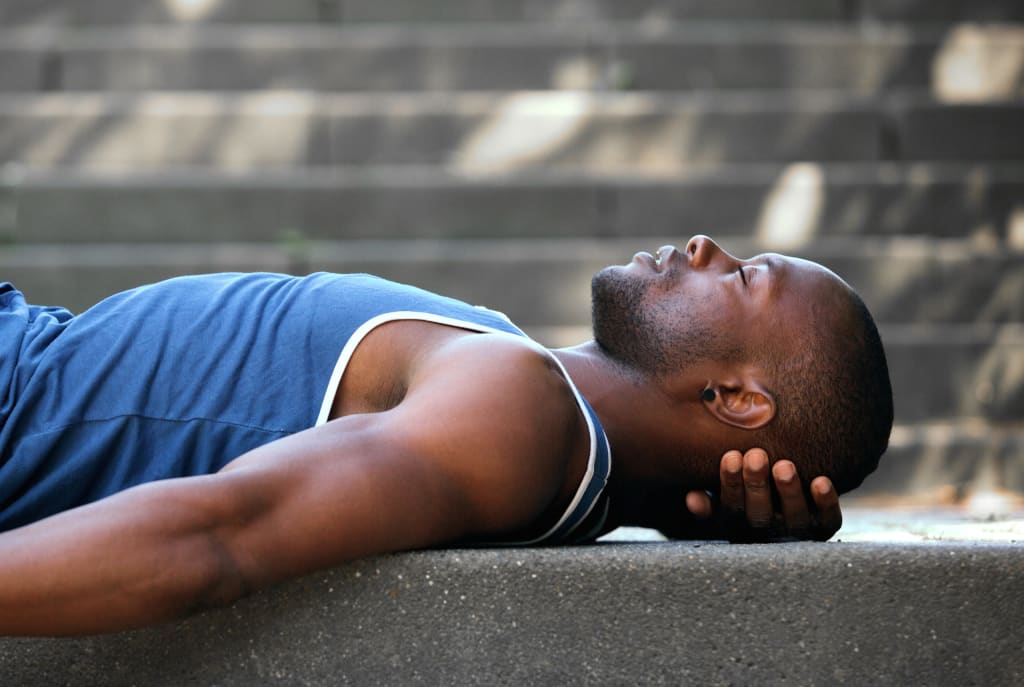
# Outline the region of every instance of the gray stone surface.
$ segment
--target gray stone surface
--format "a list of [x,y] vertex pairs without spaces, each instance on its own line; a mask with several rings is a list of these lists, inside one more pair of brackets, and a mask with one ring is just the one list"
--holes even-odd
[[[311,165],[432,164],[498,171],[541,167],[613,170],[670,170],[711,163],[792,160],[857,161],[882,159],[880,105],[827,97],[781,98],[768,95],[726,96],[666,96],[542,92],[508,96],[471,94],[329,95],[272,92],[264,94],[78,95],[11,96],[0,101],[0,160],[28,165],[147,169],[186,164],[231,169]],[[995,126],[992,136],[1010,133]]]
[[93,0],[89,2],[62,2],[58,0],[6,0],[0,7],[0,22],[8,24],[23,23],[69,25],[147,22],[217,23],[308,22],[339,23],[364,22],[577,21],[598,19],[685,20],[716,19],[798,19],[802,21],[852,21],[864,19],[892,21],[1019,20],[1024,18],[1022,6],[1002,0],[771,0],[631,0],[627,2],[620,0],[437,0],[427,3],[416,0],[295,0],[285,3],[274,0],[224,0],[208,3],[176,3],[165,0]]
[[[26,78],[38,90],[244,90],[264,88],[361,91],[577,89],[618,90],[762,89],[839,89],[858,95],[932,88],[935,60],[950,36],[944,29],[877,26],[867,32],[855,26],[770,23],[762,24],[600,24],[580,23],[509,26],[500,25],[382,26],[337,29],[328,27],[116,27],[69,29],[0,30],[0,54],[18,69],[0,69],[0,89],[24,88]],[[982,39],[990,50],[1016,53],[1023,42],[1021,30],[1012,26]],[[990,29],[975,29],[983,36]]]
[[0,162],[34,166],[140,170],[189,165],[232,170],[312,166],[393,165],[441,165],[468,172],[519,172],[536,169],[658,174],[731,163],[918,161],[975,162],[1024,160],[1024,140],[1019,133],[1024,104],[1014,102],[951,106],[923,97],[856,98],[834,93],[815,94],[729,93],[658,94],[537,92],[514,94],[314,94],[271,91],[263,94],[205,93],[171,94],[61,94],[9,96],[0,100]]
[[917,164],[722,165],[663,175],[605,174],[541,170],[509,175],[471,175],[438,166],[236,172],[198,168],[100,173],[9,167],[0,177],[0,231],[7,240],[22,243],[274,241],[291,229],[311,239],[549,238],[554,237],[592,238],[709,235],[753,238],[767,215],[773,190],[795,208],[793,226],[804,239],[883,236],[989,238],[997,245],[1008,243],[1015,230],[1019,203],[1024,194],[1024,168],[1019,164]]
[[736,17],[771,19],[834,20],[843,17],[842,0],[775,0],[770,3],[747,0],[549,0],[437,0],[427,3],[410,0],[294,0],[284,3],[273,0],[223,0],[205,5],[181,3],[176,13],[174,3],[163,0],[97,0],[87,3],[69,3],[50,0],[8,0],[0,9],[0,19],[11,23],[92,24],[113,24],[139,22],[226,23],[273,23],[433,22],[516,21],[573,21],[599,19],[702,19],[719,19]]
[[1024,681],[1020,652],[1019,610],[1024,604],[1024,545],[1007,543],[708,545],[688,543],[605,544],[575,549],[425,552],[368,560],[304,578],[219,611],[160,628],[92,639],[0,639],[0,672],[11,685],[321,685],[466,684],[507,685],[659,684],[860,685],[868,684],[1009,685]]
[[[116,291],[176,274],[225,270],[371,272],[505,311],[516,320],[530,326],[585,325],[589,323],[590,280],[594,273],[607,265],[627,263],[637,250],[653,250],[669,241],[683,246],[690,232],[667,236],[642,235],[631,239],[599,240],[505,240],[309,242],[279,234],[276,242],[263,244],[172,244],[51,246],[15,245],[0,249],[0,268],[38,302],[66,303],[78,309]],[[924,243],[908,248],[887,241],[861,242],[816,243],[801,254],[833,268],[860,292],[880,322],[921,325],[902,333],[925,344],[930,336],[962,335],[965,346],[977,346],[999,331],[991,325],[1024,322],[1024,305],[1018,297],[1024,287],[1024,262],[1014,253],[973,249],[966,243]],[[740,256],[756,252],[746,242],[724,242]],[[987,327],[974,333],[941,327],[979,323]],[[1009,346],[1019,339],[1012,328],[1004,331]]]

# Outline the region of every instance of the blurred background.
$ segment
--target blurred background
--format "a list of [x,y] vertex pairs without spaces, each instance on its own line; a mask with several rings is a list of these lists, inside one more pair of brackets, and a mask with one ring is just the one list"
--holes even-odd
[[768,249],[800,255],[831,266],[865,296],[887,345],[898,410],[889,455],[847,505],[939,507],[986,519],[1020,511],[1024,489],[1024,3],[1015,0],[103,0],[0,0],[0,279],[15,282],[31,301],[82,310],[112,292],[173,275],[221,270],[368,271],[502,310],[546,345],[572,344],[589,337],[589,280],[596,268],[705,232],[742,257]]

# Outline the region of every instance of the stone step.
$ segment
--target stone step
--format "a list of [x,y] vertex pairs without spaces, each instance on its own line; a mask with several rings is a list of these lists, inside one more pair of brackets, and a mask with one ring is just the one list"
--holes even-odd
[[[588,325],[590,276],[606,265],[627,263],[634,252],[672,242],[681,245],[688,236],[668,237],[640,236],[632,239],[391,241],[312,242],[289,236],[274,244],[143,244],[17,245],[0,249],[1,278],[18,283],[36,302],[61,304],[79,310],[118,290],[183,273],[260,270],[299,273],[321,270],[337,272],[369,272],[503,310],[523,325],[553,327]],[[819,241],[794,253],[831,267],[861,293],[880,322],[914,325],[982,325],[982,341],[967,339],[959,342],[973,346],[984,341],[996,324],[1024,322],[1024,259],[1021,254],[979,249],[957,242],[942,246],[929,242],[840,240]],[[763,247],[751,241],[719,237],[723,246],[738,255],[754,255]],[[926,340],[933,334],[925,327],[917,340]]]
[[638,94],[570,92],[522,92],[511,94],[317,94],[294,92],[270,92],[257,94],[207,93],[0,95],[0,163],[106,169],[153,170],[168,166],[204,166],[235,171],[300,166],[403,165],[443,165],[466,172],[509,172],[539,168],[610,172],[673,173],[692,167],[741,162],[844,161],[1024,161],[1024,137],[1018,135],[1024,116],[1024,101],[950,106],[926,97],[895,96],[867,99],[827,93],[807,94],[760,93]]
[[78,685],[176,687],[187,684],[245,687],[278,684],[321,686],[334,685],[653,685],[680,684],[747,685],[1020,685],[1024,680],[1019,637],[1024,545],[1010,536],[1000,542],[859,543],[741,545],[689,542],[612,543],[570,548],[429,551],[370,558],[285,583],[231,606],[166,626],[105,636],[73,639],[9,638],[0,639],[0,669],[12,686]]
[[310,239],[619,237],[694,234],[759,236],[767,246],[800,246],[816,237],[893,236],[970,237],[1018,250],[1024,247],[1021,200],[1024,195],[1024,166],[1017,164],[797,164],[789,165],[717,165],[664,174],[597,174],[539,169],[519,174],[479,174],[437,167],[378,167],[235,172],[196,168],[170,169],[156,172],[36,169],[11,166],[0,170],[0,235],[15,243],[49,243],[165,241],[274,241],[287,232],[298,232]]
[[54,0],[6,0],[0,7],[0,24],[116,25],[142,23],[251,23],[476,22],[483,21],[574,22],[592,20],[642,20],[656,22],[671,20],[762,20],[841,21],[861,20],[910,21],[1024,20],[1024,11],[1018,2],[1003,0],[773,0],[767,3],[760,0],[613,0],[436,0],[429,2],[414,0],[244,0],[97,0],[85,3]]
[[[1024,497],[1024,411],[1024,395],[1020,395],[1014,409],[1016,416],[1009,424],[992,424],[974,419],[947,423],[924,417],[915,424],[897,423],[890,438],[890,446],[877,468],[851,496],[864,505],[888,503],[946,505],[970,505],[973,500],[975,509],[982,507],[981,498],[997,499],[1012,494]],[[914,402],[903,397],[904,389],[894,390],[898,402],[905,407]],[[1016,352],[1018,366],[1024,352],[1022,348]],[[999,509],[999,504],[993,503],[992,507]]]
[[1024,51],[1024,26],[964,26],[949,30],[885,26],[839,27],[797,23],[701,24],[587,23],[410,27],[377,25],[357,28],[256,26],[89,28],[36,27],[0,30],[0,91],[315,89],[345,91],[582,89],[619,90],[752,89],[840,89],[864,95],[903,89],[931,89],[956,99],[1021,95],[1014,71],[990,66]]

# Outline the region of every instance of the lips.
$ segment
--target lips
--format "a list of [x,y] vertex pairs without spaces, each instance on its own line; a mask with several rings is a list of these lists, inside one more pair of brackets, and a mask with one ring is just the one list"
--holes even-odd
[[644,251],[636,253],[633,257],[633,262],[635,262],[648,265],[653,271],[658,271],[658,263],[655,257],[651,253]]
[[661,272],[672,266],[674,262],[678,261],[680,255],[674,246],[670,245],[665,245],[658,249],[657,253],[657,257],[655,261],[657,271]]

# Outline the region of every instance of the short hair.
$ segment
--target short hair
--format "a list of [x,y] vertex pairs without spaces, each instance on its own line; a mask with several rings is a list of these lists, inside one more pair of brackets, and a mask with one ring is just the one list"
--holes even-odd
[[763,445],[773,460],[785,458],[794,461],[806,490],[815,476],[824,475],[831,479],[839,494],[858,487],[866,476],[875,470],[887,447],[893,422],[893,398],[885,353],[875,322],[860,297],[849,289],[851,309],[848,318],[826,318],[837,321],[835,327],[827,326],[804,332],[797,354],[765,362],[776,404],[776,416],[764,430]]

